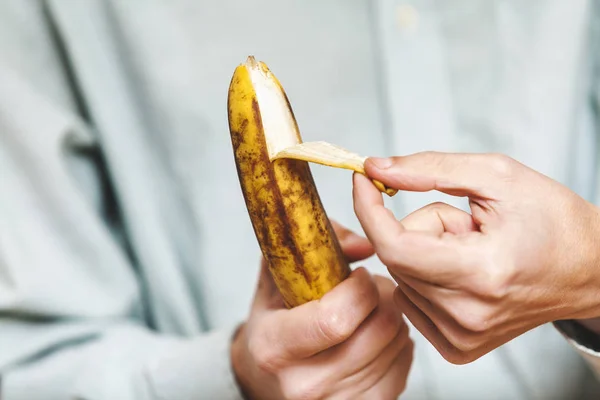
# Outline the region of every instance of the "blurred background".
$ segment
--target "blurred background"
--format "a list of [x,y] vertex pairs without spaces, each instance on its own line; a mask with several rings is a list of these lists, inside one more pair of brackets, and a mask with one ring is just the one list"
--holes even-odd
[[[591,201],[596,201],[598,12],[596,0],[560,0],[443,0],[173,0],[2,0],[0,4],[0,366],[5,399],[69,398],[70,392],[91,400],[101,393],[116,393],[128,374],[114,373],[153,345],[126,335],[128,323],[171,337],[191,337],[224,328],[245,319],[254,290],[260,254],[239,187],[227,122],[226,99],[232,72],[250,54],[267,63],[286,89],[305,141],[325,140],[366,156],[403,155],[425,150],[505,153],[563,183]],[[600,390],[585,363],[550,324],[530,332],[467,366],[449,365],[414,328],[417,353],[404,399],[598,399]],[[312,165],[313,174],[329,217],[361,233],[352,208],[350,172]],[[398,218],[431,202],[443,201],[468,210],[467,201],[434,193],[400,194],[386,201]],[[388,275],[385,268],[375,256],[365,263],[373,272]],[[27,389],[38,386],[35,396]]]

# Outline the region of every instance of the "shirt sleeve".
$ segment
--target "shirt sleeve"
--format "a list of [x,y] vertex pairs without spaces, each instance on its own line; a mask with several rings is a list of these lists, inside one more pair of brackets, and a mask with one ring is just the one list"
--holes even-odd
[[582,326],[574,321],[568,320],[563,321],[557,321],[553,324],[559,331],[591,367],[598,379],[600,379],[600,336]]
[[[229,347],[235,327],[208,330],[192,321],[174,318],[178,308],[162,313],[174,321],[170,329],[152,328],[157,325],[151,311],[163,303],[148,305],[144,300],[150,291],[138,264],[128,257],[126,247],[119,239],[123,230],[111,217],[107,206],[105,180],[97,161],[98,144],[90,129],[70,111],[43,93],[14,69],[0,68],[0,243],[0,399],[5,400],[136,400],[241,399],[230,363]],[[181,295],[178,286],[168,286],[172,282],[164,279],[156,285],[167,301]],[[163,263],[162,268],[168,272],[178,272]],[[190,301],[185,303],[191,308],[197,304]]]
[[168,336],[161,336],[131,322],[120,322],[107,324],[93,323],[88,324],[70,323],[48,326],[14,321],[0,325],[4,330],[2,337],[5,344],[18,345],[21,349],[28,348],[19,360],[2,360],[5,365],[10,361],[16,362],[3,371],[1,398],[7,400],[77,399],[94,400],[120,399],[125,400],[183,400],[201,398],[231,400],[242,399],[230,364],[229,345],[236,326],[184,339]]

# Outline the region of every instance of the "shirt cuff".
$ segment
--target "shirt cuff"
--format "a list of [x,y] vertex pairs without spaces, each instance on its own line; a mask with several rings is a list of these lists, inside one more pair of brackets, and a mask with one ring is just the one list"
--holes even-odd
[[554,326],[589,364],[599,379],[600,379],[600,336],[574,321],[570,320],[565,320],[561,321],[557,321],[553,323]]
[[238,324],[232,326],[209,333],[198,338],[189,340],[167,355],[155,360],[146,368],[145,375],[154,397],[161,400],[185,400],[201,398],[225,400],[244,400],[236,381],[231,362],[230,351],[232,339],[240,325]]

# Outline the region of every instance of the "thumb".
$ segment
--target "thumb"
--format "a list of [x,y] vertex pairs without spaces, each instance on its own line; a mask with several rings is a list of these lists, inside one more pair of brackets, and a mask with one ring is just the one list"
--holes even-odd
[[490,199],[494,199],[499,187],[509,181],[517,162],[509,157],[497,154],[473,154],[430,152],[422,152],[407,156],[384,158],[368,158],[365,163],[365,169],[368,176],[381,182],[385,185],[400,190],[423,192],[435,190],[451,195]]
[[285,306],[283,298],[280,294],[269,270],[267,261],[263,258],[261,258],[261,265],[258,279],[255,291],[252,309],[254,312],[258,312],[270,309],[275,309],[284,308]]

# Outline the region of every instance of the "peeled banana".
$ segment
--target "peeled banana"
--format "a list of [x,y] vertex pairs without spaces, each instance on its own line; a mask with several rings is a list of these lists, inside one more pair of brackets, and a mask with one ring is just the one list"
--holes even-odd
[[[235,161],[242,191],[257,240],[270,271],[287,307],[293,307],[321,297],[348,276],[350,268],[323,207],[308,165],[308,161],[364,173],[364,158],[338,147],[323,142],[303,143],[291,106],[281,84],[265,64],[250,57],[235,69],[228,92],[228,119]],[[392,196],[395,192],[376,182],[379,189]]]

